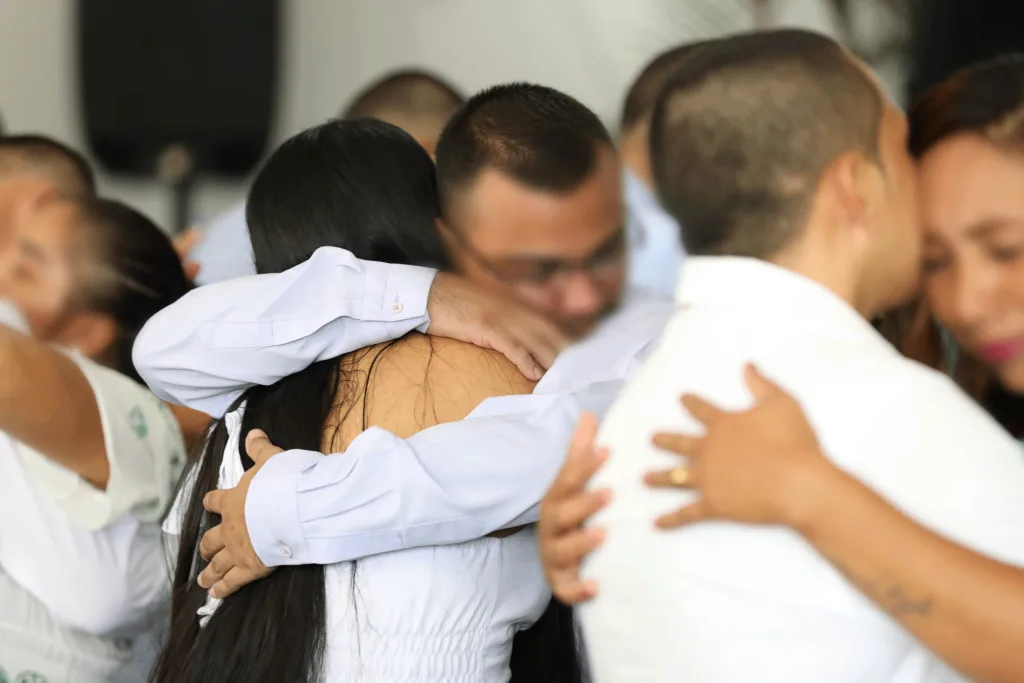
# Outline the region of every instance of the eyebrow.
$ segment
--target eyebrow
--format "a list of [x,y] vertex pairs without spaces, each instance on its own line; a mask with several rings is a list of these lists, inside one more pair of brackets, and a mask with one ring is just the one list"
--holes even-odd
[[968,236],[972,238],[981,239],[989,236],[993,233],[1003,229],[1016,223],[1021,223],[1020,219],[1014,219],[1008,218],[996,218],[985,220],[970,227],[966,232]]

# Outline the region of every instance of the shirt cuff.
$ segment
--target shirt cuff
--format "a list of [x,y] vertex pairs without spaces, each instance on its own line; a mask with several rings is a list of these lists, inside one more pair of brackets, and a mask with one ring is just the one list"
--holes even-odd
[[309,551],[302,527],[298,506],[297,480],[299,475],[325,456],[317,452],[290,449],[269,459],[259,470],[250,484],[245,505],[245,516],[251,542],[256,553],[267,567],[309,564]]
[[[398,338],[412,329],[424,330],[429,323],[427,312],[427,301],[437,270],[416,266],[386,264],[367,261],[366,266],[362,319],[385,321],[390,338]],[[418,322],[413,327],[409,322]]]

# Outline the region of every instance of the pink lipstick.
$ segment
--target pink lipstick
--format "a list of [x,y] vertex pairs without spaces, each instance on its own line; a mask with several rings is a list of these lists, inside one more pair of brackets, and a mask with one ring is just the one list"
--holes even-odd
[[993,363],[999,363],[1006,362],[1024,354],[1024,336],[1012,339],[1008,339],[983,345],[981,349],[981,353],[986,360]]

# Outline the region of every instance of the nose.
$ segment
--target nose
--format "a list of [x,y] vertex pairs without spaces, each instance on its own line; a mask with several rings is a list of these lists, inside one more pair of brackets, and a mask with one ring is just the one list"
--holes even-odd
[[600,290],[589,273],[582,271],[566,274],[563,284],[562,298],[562,311],[563,315],[574,317],[579,316],[588,316],[600,310],[604,303],[604,298]]

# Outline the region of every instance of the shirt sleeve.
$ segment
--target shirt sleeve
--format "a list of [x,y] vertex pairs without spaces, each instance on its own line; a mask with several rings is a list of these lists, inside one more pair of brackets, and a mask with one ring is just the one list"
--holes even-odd
[[150,392],[129,378],[74,353],[68,353],[90,383],[99,410],[110,474],[105,490],[98,489],[77,474],[24,447],[26,468],[38,486],[64,513],[71,524],[92,531],[99,530],[126,516],[131,516],[143,523],[154,523],[160,520],[169,505],[186,459],[184,441],[178,424],[170,410]]
[[253,276],[201,287],[153,317],[138,336],[133,354],[136,369],[159,397],[219,417],[251,385],[269,385],[320,360],[337,357],[363,347],[397,338],[414,329],[424,330],[428,323],[427,300],[436,270],[425,268],[361,261],[347,251],[330,247],[319,248],[310,260],[283,273]]
[[512,396],[489,398],[464,420],[432,427],[404,440],[376,427],[366,431],[353,441],[345,453],[331,456],[305,451],[286,451],[269,460],[252,480],[246,504],[246,520],[255,550],[266,565],[328,564],[411,547],[457,543],[478,538],[499,529],[537,521],[537,506],[562,464],[582,406],[603,404],[621,386],[610,382],[575,394]]

